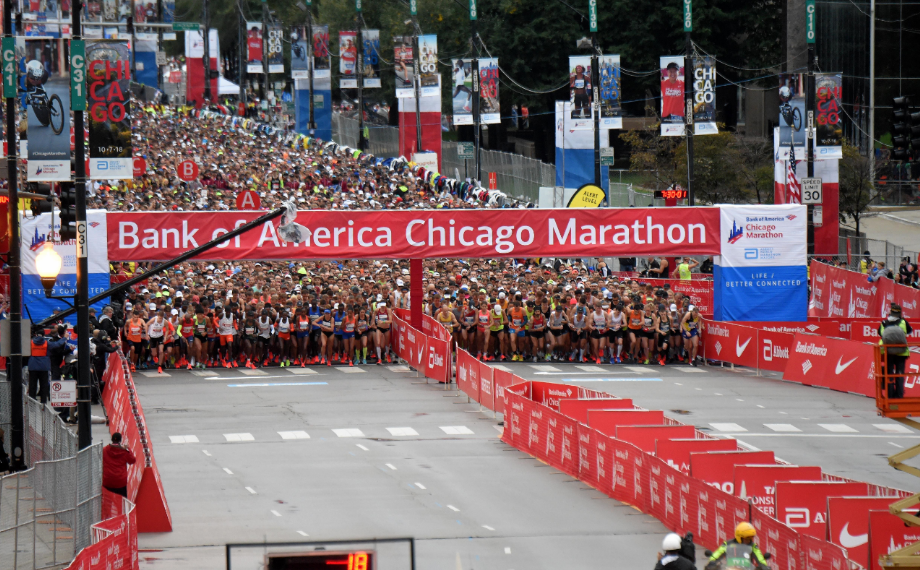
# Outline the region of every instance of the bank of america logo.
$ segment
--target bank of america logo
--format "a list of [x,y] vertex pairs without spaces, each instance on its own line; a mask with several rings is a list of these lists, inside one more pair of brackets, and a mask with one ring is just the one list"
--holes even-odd
[[813,366],[810,360],[806,360],[802,365],[803,373],[807,373]]
[[821,327],[811,324],[811,325],[807,325],[805,328],[809,330],[809,331],[813,333]]
[[728,239],[728,244],[733,244],[737,242],[743,235],[743,230],[739,227],[737,225],[736,221],[733,221],[733,225],[732,229],[729,234]]
[[716,350],[718,356],[721,352],[722,346],[720,342],[717,342],[715,345]]
[[789,214],[791,215],[787,215],[786,218],[791,221],[795,219],[796,219],[797,216],[793,214]]

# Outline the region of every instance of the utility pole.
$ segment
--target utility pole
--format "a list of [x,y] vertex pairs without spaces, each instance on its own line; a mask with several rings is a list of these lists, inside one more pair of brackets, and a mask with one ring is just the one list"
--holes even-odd
[[685,50],[686,54],[684,63],[685,75],[685,132],[687,148],[687,192],[689,206],[695,206],[695,199],[693,187],[693,164],[694,160],[693,145],[693,94],[692,90],[693,80],[693,55],[691,34],[692,30],[692,0],[683,0],[683,20],[685,36]]
[[239,95],[240,101],[244,109],[246,109],[247,100],[246,97],[246,90],[244,84],[247,63],[248,41],[248,35],[246,31],[245,21],[241,13],[239,17],[238,35],[239,51],[238,57],[239,63],[239,72],[237,77],[239,85]]
[[211,91],[210,66],[209,26],[209,0],[203,0],[203,18],[204,24],[202,33],[203,35],[203,47],[204,51],[203,58],[203,66],[205,83],[204,86],[204,98],[210,102],[212,95]]
[[268,67],[268,59],[266,56],[266,42],[268,30],[268,25],[270,21],[269,9],[267,5],[267,0],[262,0],[262,45],[263,51],[262,55],[263,75],[263,94],[262,101],[267,103],[270,90]]
[[477,0],[469,0],[469,11],[471,30],[471,47],[474,56],[471,65],[471,71],[473,78],[473,103],[472,108],[474,127],[475,161],[475,176],[477,181],[481,181],[481,107],[479,62],[477,44],[477,31],[476,26],[478,14]]
[[417,19],[417,0],[409,0],[411,17],[416,35],[414,44],[413,57],[414,79],[415,109],[417,138],[416,151],[421,153],[422,149],[422,132],[420,108],[421,95],[420,86],[420,68],[419,64],[420,50],[420,39],[421,31]]
[[[8,256],[10,284],[10,353],[9,380],[11,384],[11,467],[13,471],[21,471],[26,467],[24,463],[23,396],[22,371],[23,367],[21,338],[22,318],[19,199],[18,190],[18,160],[16,99],[18,86],[15,53],[15,39],[13,35],[13,2],[6,1],[4,5],[3,24],[5,33],[2,41],[3,95],[6,99],[6,130],[8,149],[7,161],[9,193],[9,252]],[[74,13],[79,13],[77,0],[74,7]]]
[[[77,316],[78,394],[77,402],[78,426],[78,449],[85,449],[92,444],[91,421],[91,391],[90,342],[91,331],[89,322],[88,257],[86,194],[85,135],[84,127],[85,101],[84,96],[84,109],[73,109],[75,141],[74,157],[76,222],[77,286],[75,301]],[[74,40],[82,40],[82,29],[81,25],[82,5],[81,0],[74,0],[72,12],[72,34]],[[71,52],[71,73],[77,65]],[[11,290],[15,288],[11,277]],[[71,95],[72,107],[75,98]],[[86,69],[85,62],[81,62]]]
[[599,96],[600,92],[599,87],[599,58],[600,48],[597,42],[597,0],[589,0],[589,23],[591,35],[592,54],[591,63],[592,107],[594,135],[594,181],[596,186],[601,187],[600,142],[600,113]]
[[358,102],[358,118],[359,122],[358,145],[358,150],[365,151],[367,147],[367,141],[365,137],[364,108],[364,97],[363,93],[364,73],[364,54],[363,29],[362,0],[355,0],[357,32],[357,67],[356,72],[357,80]]
[[876,0],[870,0],[870,7],[869,73],[869,87],[868,148],[867,156],[868,156],[870,168],[870,173],[873,184],[875,183],[876,164],[875,161],[875,74],[876,14]]
[[[815,25],[816,13],[815,0],[805,0],[806,12],[807,73],[806,88],[806,113],[807,117],[806,140],[807,177],[814,177],[815,116],[815,40],[816,30]],[[809,254],[814,253],[814,206],[807,204],[807,241]],[[789,160],[795,160],[794,154]]]
[[311,136],[315,135],[315,131],[316,127],[314,113],[314,71],[313,48],[313,31],[312,8],[312,0],[306,0],[307,14],[307,48],[309,83],[309,112],[308,129]]

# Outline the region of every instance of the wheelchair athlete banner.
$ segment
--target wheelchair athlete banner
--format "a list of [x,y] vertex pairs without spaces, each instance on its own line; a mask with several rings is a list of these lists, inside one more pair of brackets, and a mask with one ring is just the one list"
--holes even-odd
[[28,40],[17,38],[17,54],[20,72],[20,97],[21,107],[27,115],[27,137],[29,141],[27,148],[27,173],[29,181],[70,181],[70,110],[69,78],[62,75],[58,60],[53,57],[48,40]]
[[132,179],[133,175],[129,81],[131,76],[130,56],[132,52],[126,41],[88,40],[86,44],[88,113],[89,117],[89,154],[91,179]]

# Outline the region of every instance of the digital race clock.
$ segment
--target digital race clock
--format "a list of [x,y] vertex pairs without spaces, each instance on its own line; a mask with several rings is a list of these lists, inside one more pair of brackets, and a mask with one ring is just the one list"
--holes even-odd
[[272,553],[267,555],[268,560],[266,566],[267,570],[374,570],[374,551],[354,551],[340,552],[315,551],[307,553]]

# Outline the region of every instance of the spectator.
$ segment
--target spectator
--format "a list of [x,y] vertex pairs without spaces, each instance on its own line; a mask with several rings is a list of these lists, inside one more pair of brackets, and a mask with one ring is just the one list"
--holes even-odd
[[109,491],[127,498],[127,466],[136,463],[136,458],[127,445],[122,443],[122,436],[118,431],[111,435],[111,443],[104,448],[103,453],[103,487]]
[[706,257],[700,266],[700,273],[705,274],[713,274],[714,262],[712,255]]
[[33,327],[33,336],[31,340],[31,354],[28,362],[29,378],[28,394],[32,399],[39,398],[42,404],[47,403],[50,397],[50,391],[49,374],[51,369],[48,340],[44,335],[42,327]]
[[4,440],[5,433],[3,429],[0,429],[0,473],[10,471],[11,467],[10,460],[9,456],[5,449],[5,445]]
[[618,259],[620,266],[620,271],[627,272],[634,272],[637,264],[637,259],[634,257],[628,257],[626,258],[620,258]]
[[886,345],[887,369],[887,374],[897,376],[888,378],[887,392],[889,398],[904,398],[905,371],[906,363],[910,355],[907,338],[912,332],[912,328],[907,321],[903,319],[900,305],[896,303],[891,303],[889,316],[881,324],[879,328],[880,345]]
[[118,328],[113,321],[114,309],[110,306],[103,307],[102,315],[98,323],[98,328],[106,333],[108,337],[114,339],[118,338]]
[[[92,342],[95,349],[93,356],[93,368],[95,376],[99,383],[99,392],[104,391],[105,385],[103,380],[109,354],[116,351],[119,344],[118,341],[111,342],[106,332],[96,329],[93,333]],[[92,396],[94,404],[98,403],[99,394],[94,389]]]
[[872,262],[869,251],[865,251],[862,259],[860,259],[859,268],[860,272],[864,274],[868,274],[870,266]]
[[700,264],[694,259],[687,257],[677,258],[677,268],[672,273],[672,278],[678,278],[681,280],[692,280],[691,271]]

